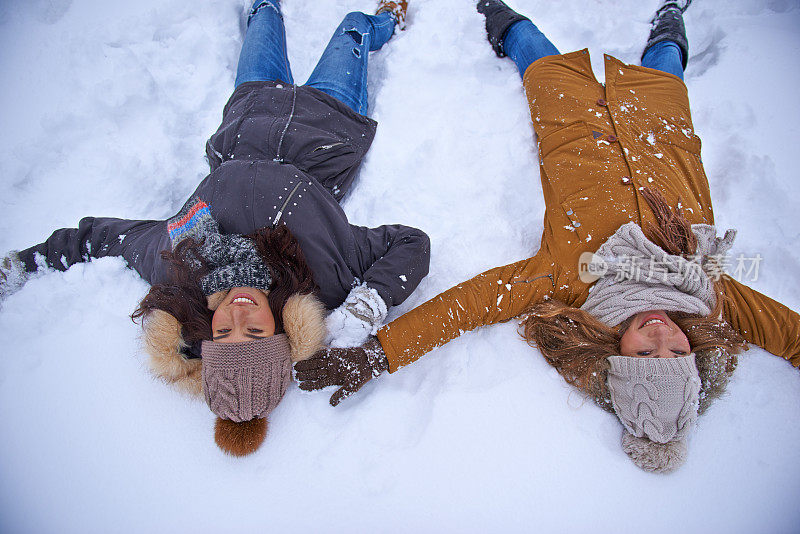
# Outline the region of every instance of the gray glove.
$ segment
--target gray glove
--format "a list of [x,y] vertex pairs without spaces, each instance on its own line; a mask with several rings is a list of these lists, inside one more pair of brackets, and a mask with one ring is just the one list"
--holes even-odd
[[337,347],[355,347],[366,343],[370,335],[374,335],[383,323],[387,315],[387,306],[376,290],[364,284],[352,288],[344,303],[330,313],[325,321],[328,334],[326,340],[326,345]]
[[25,267],[18,255],[18,251],[12,251],[0,260],[0,302],[4,301],[7,297],[21,289],[29,277],[29,273],[26,272]]
[[322,389],[329,386],[342,386],[330,397],[330,404],[334,406],[357,391],[370,380],[388,369],[388,361],[379,342],[376,337],[370,337],[363,346],[350,348],[330,348],[319,351],[310,359],[297,362],[294,367],[299,387],[306,391],[313,391]]

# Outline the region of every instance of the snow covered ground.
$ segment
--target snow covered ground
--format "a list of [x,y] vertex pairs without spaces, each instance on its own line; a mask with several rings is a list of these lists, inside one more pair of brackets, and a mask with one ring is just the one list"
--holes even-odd
[[[756,348],[745,354],[727,395],[699,420],[687,464],[675,474],[660,477],[637,469],[619,448],[621,424],[576,393],[506,324],[468,334],[393,375],[383,377],[334,410],[324,394],[303,395],[294,385],[270,419],[268,439],[256,454],[241,460],[222,455],[212,440],[213,416],[204,404],[181,396],[148,376],[136,326],[127,317],[148,288],[120,259],[106,259],[35,279],[0,309],[0,528],[1,532],[219,532],[248,527],[261,531],[396,532],[661,532],[791,533],[800,531],[800,373],[785,361]],[[173,215],[207,171],[203,149],[230,92],[243,31],[243,0],[101,2],[97,0],[3,0],[0,4],[0,147],[0,251],[28,246],[87,215],[158,219]],[[391,318],[484,269],[530,256],[538,245],[544,212],[528,108],[512,61],[497,59],[484,39],[483,20],[470,0],[411,0],[408,29],[370,58],[371,113],[381,127],[345,208],[358,224],[404,223],[425,229],[433,239],[431,274]],[[800,3],[796,0],[696,0],[686,16],[692,54],[686,76],[719,226],[740,229],[732,255],[762,256],[755,288],[800,310],[797,146],[800,135]],[[510,3],[530,16],[563,52],[588,46],[600,77],[603,52],[637,63],[656,0],[514,0]],[[305,81],[340,18],[350,10],[374,10],[373,0],[284,0],[290,59],[297,81]]]

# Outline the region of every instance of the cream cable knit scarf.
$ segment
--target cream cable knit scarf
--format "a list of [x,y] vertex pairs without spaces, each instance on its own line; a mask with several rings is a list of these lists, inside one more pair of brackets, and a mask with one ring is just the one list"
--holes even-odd
[[668,253],[645,237],[640,227],[633,222],[622,225],[592,256],[589,271],[600,276],[581,309],[585,310],[609,326],[615,326],[637,313],[653,310],[678,311],[706,316],[710,314],[716,304],[713,280],[721,274],[720,263],[730,248],[735,237],[735,230],[727,230],[723,239],[716,237],[716,229],[713,225],[699,224],[692,225],[692,229],[698,240],[696,254],[690,259]]

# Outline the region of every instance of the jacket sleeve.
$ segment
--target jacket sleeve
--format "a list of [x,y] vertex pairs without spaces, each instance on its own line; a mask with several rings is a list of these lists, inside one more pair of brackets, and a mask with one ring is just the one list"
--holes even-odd
[[721,278],[726,298],[723,309],[724,317],[747,341],[788,360],[796,367],[800,367],[800,315],[782,304],[725,275]]
[[552,296],[554,291],[554,267],[548,256],[541,252],[537,256],[504,266],[489,270],[440,294],[381,328],[377,334],[388,360],[390,373],[415,361],[425,354],[466,332],[481,326],[507,321],[519,316],[532,305]]
[[402,303],[413,291],[428,273],[430,260],[430,241],[428,235],[416,228],[400,225],[386,225],[375,228],[369,228],[351,225],[358,248],[357,253],[362,281],[376,290],[386,304],[387,308]]
[[161,250],[170,247],[164,221],[87,217],[80,220],[77,228],[66,228],[57,230],[44,242],[19,252],[19,256],[28,272],[34,272],[41,267],[47,267],[62,271],[66,270],[73,264],[107,256],[122,256],[130,267],[134,269],[146,280],[151,283],[158,283],[161,262],[159,256]]

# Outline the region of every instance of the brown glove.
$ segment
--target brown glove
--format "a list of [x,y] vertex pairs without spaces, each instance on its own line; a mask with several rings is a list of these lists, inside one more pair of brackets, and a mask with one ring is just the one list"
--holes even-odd
[[388,361],[377,338],[371,336],[363,346],[350,348],[330,348],[319,351],[308,360],[297,362],[294,367],[300,388],[307,391],[319,390],[329,386],[342,386],[330,397],[330,405],[336,406],[344,399],[356,392],[367,382],[388,369]]

